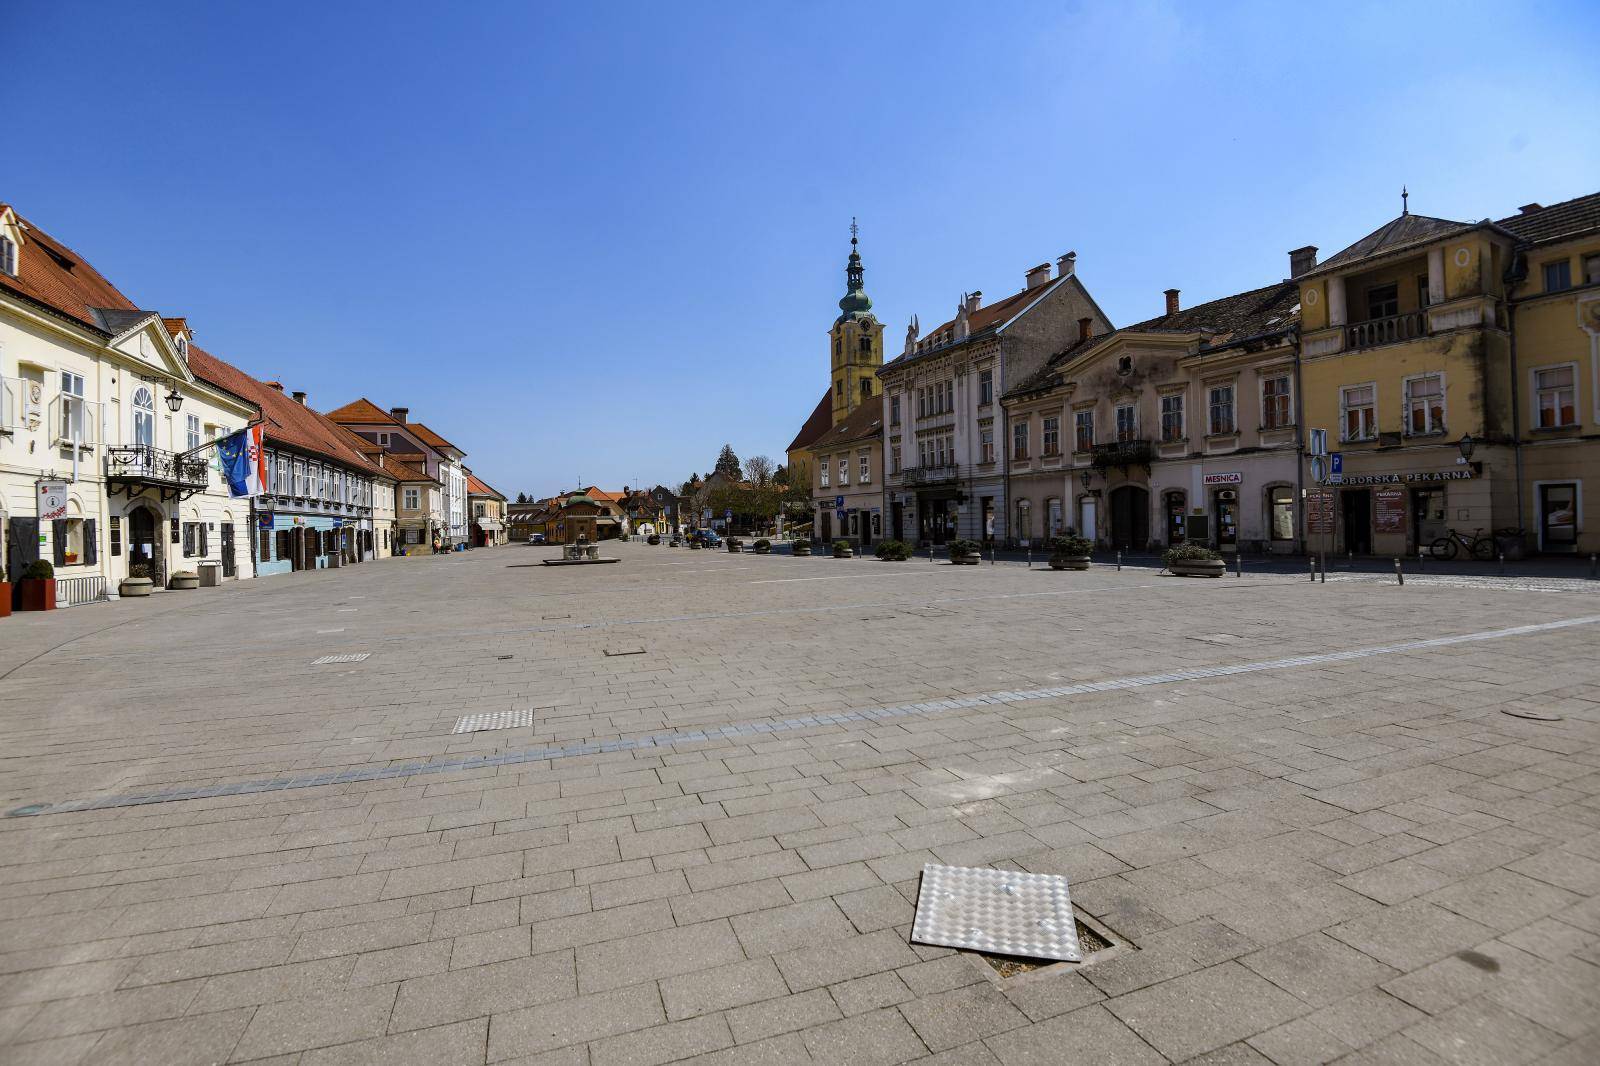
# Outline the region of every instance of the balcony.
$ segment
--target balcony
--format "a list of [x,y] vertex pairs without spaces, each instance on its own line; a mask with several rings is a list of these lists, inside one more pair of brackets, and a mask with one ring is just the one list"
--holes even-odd
[[948,464],[941,465],[908,467],[903,469],[899,475],[904,485],[909,488],[954,484],[960,477],[960,468],[955,464]]
[[122,446],[107,448],[106,473],[109,489],[113,493],[119,485],[130,498],[145,487],[158,488],[162,499],[184,498],[206,489],[209,483],[209,460],[200,455],[183,455],[148,446]]
[[1152,442],[1147,439],[1129,439],[1092,445],[1091,462],[1095,469],[1103,474],[1109,468],[1116,467],[1125,472],[1132,466],[1143,466],[1148,473],[1153,456]]
[[1345,350],[1353,350],[1402,342],[1428,336],[1430,331],[1427,310],[1418,310],[1382,317],[1345,326]]

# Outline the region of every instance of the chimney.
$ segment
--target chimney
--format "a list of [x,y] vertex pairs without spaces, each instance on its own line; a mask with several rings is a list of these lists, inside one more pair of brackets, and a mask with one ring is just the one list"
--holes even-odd
[[1092,318],[1088,317],[1083,317],[1078,319],[1078,340],[1081,342],[1090,338],[1092,334]]
[[966,303],[966,309],[969,314],[979,309],[982,303],[982,291],[972,291],[968,296]]
[[275,381],[269,381],[264,383],[270,388],[280,393],[284,393],[284,388],[281,382]]
[[1180,306],[1179,295],[1180,297],[1180,290],[1176,288],[1168,288],[1164,293],[1166,300],[1166,309],[1165,314],[1170,315],[1178,313]]
[[407,422],[409,408],[405,407],[394,407],[390,409],[390,416],[397,422],[404,424]]
[[291,394],[294,401],[304,406],[306,405],[307,397],[307,393],[304,391],[295,391]]
[[1030,290],[1045,284],[1050,280],[1050,263],[1043,263],[1032,268],[1026,272],[1026,289]]
[[1289,251],[1290,267],[1289,279],[1297,278],[1308,272],[1317,265],[1317,246],[1305,246]]
[[1543,210],[1543,205],[1536,203],[1530,203],[1519,208],[1519,213],[1524,214],[1529,214]]
[[1071,251],[1058,258],[1058,278],[1072,277],[1075,272],[1075,267],[1076,255],[1075,251]]

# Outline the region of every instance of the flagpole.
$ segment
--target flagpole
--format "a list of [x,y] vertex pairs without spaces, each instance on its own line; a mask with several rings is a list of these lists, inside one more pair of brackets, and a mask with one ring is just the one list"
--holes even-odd
[[175,466],[184,459],[210,448],[219,446],[222,441],[240,433],[247,432],[255,427],[264,425],[267,419],[263,418],[249,423],[240,430],[206,442],[196,447],[174,454],[173,461]]

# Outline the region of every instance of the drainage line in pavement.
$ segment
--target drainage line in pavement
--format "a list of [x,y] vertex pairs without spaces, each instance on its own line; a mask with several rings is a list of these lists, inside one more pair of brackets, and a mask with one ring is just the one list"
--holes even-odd
[[1532,634],[1600,623],[1600,614],[1576,618],[1339,652],[1321,653],[1250,663],[1205,667],[1038,689],[1002,692],[783,719],[728,724],[721,727],[581,743],[420,763],[354,769],[267,780],[104,797],[99,799],[22,806],[7,812],[7,817],[28,817],[352,783],[540,762],[562,758],[669,747],[678,744],[750,737],[795,730],[883,720],[1078,695],[1344,661]]

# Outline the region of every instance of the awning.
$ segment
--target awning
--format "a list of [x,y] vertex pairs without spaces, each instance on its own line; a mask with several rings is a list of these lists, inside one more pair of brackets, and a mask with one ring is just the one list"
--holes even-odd
[[499,519],[485,517],[477,520],[479,527],[487,531],[500,531],[503,527]]

